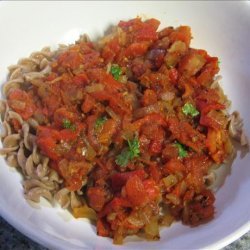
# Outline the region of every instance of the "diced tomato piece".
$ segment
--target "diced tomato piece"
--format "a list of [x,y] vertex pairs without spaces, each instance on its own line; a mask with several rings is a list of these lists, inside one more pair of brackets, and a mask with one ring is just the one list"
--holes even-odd
[[68,129],[64,129],[60,131],[60,139],[64,141],[71,141],[75,140],[78,136],[77,130],[75,129],[76,130]]
[[207,104],[214,103],[218,103],[220,99],[220,97],[217,91],[215,90],[217,89],[205,88],[204,89],[200,89],[200,91],[198,93],[197,98],[196,96],[197,101],[203,101],[207,103]]
[[167,144],[163,150],[162,155],[162,157],[166,160],[170,160],[171,158],[175,159],[178,158],[178,148],[173,144]]
[[184,98],[186,98],[192,95],[194,91],[194,87],[188,83],[184,83],[183,85],[185,93],[184,91],[184,94],[181,96]]
[[205,57],[200,54],[197,50],[193,50],[181,59],[178,69],[179,73],[184,74],[189,77],[194,75],[201,70],[204,65],[205,65],[206,61]]
[[60,156],[56,151],[56,142],[53,138],[49,137],[43,137],[39,138],[38,136],[37,140],[37,144],[38,146],[41,150],[41,152],[51,159],[53,160],[57,160],[61,157]]
[[109,62],[113,61],[116,56],[120,51],[121,48],[120,47],[119,42],[117,38],[115,38],[113,39],[105,45],[105,46],[102,51],[102,57],[106,60],[104,61]]
[[87,78],[87,74],[82,72],[83,73],[77,74],[77,75],[73,77],[73,83],[77,84],[78,85],[84,85],[88,83],[89,81],[88,76]]
[[139,78],[141,83],[141,84],[145,85],[144,86],[153,90],[159,95],[161,95],[166,89],[166,88],[170,82],[167,72],[161,73],[163,72],[157,71],[159,72],[153,72],[147,71]]
[[69,111],[67,108],[63,107],[58,109],[57,109],[54,114],[54,122],[55,126],[59,128],[63,128],[64,121],[67,120],[73,125],[75,125],[75,123],[78,119],[77,114]]
[[227,156],[230,152],[231,149],[227,149],[228,139],[229,141],[226,131],[222,130],[217,130],[210,128],[208,130],[206,142],[206,145],[209,151],[212,158],[215,162],[219,164],[222,163]]
[[104,222],[104,220],[99,218],[97,221],[96,228],[97,226],[97,233],[98,235],[103,237],[107,237],[109,236],[109,232],[110,230],[107,223]]
[[187,201],[188,202],[192,200],[195,194],[195,191],[193,190],[190,190],[186,191],[186,192],[183,198],[183,201]]
[[169,119],[169,128],[175,138],[181,143],[190,147],[197,152],[201,152],[204,148],[205,142],[205,136],[201,133],[193,128],[188,122],[184,121],[179,122],[177,119],[173,118],[171,119]]
[[107,101],[109,102],[109,106],[118,114],[122,116],[127,113],[130,113],[130,111],[120,93],[109,93],[106,91],[100,91],[89,94],[98,101]]
[[34,113],[36,109],[36,107],[32,99],[28,94],[28,93],[20,89],[13,89],[15,90],[11,90],[8,96],[8,103],[11,108],[22,116],[23,119],[26,120],[30,118]]
[[[62,151],[62,149],[66,146],[60,145],[63,143],[76,140],[77,139],[80,132],[85,129],[85,125],[81,123],[78,123],[74,129],[74,130],[70,128],[61,130],[61,131],[54,129],[50,127],[43,126],[39,126],[37,130],[37,143],[43,153],[47,156],[53,160],[57,160],[63,155],[61,154],[66,152]],[[71,154],[71,158],[73,157]]]
[[124,208],[127,208],[132,206],[130,202],[126,199],[121,197],[114,197],[110,202],[105,205],[103,209],[99,212],[98,216],[101,218],[109,214],[113,211],[114,212],[116,212]]
[[158,39],[157,34],[155,28],[149,25],[144,25],[144,27],[143,27],[136,32],[135,35],[135,39],[134,37],[135,42],[150,41],[154,41]]
[[212,162],[207,156],[203,155],[194,155],[191,157],[185,158],[185,165],[187,173],[188,173],[186,178],[185,180],[188,186],[194,188],[196,192],[200,192],[204,187],[204,183],[203,176],[207,174],[209,168],[212,164]]
[[156,91],[154,91],[150,89],[146,89],[143,96],[141,100],[143,106],[148,106],[153,104],[157,102],[157,96],[155,92]]
[[98,139],[99,143],[104,144],[102,145],[107,145],[107,146],[111,144],[112,137],[114,136],[117,131],[117,123],[112,119],[108,119],[103,125],[103,127],[99,135],[98,134]]
[[219,71],[218,58],[216,57],[212,57],[210,58],[209,58],[207,63],[204,67],[200,74],[197,78],[198,83],[201,85],[205,86],[212,82],[212,81],[214,77]]
[[147,115],[144,117],[134,122],[131,126],[131,130],[135,131],[139,131],[142,126],[147,123],[149,123],[151,122],[155,124],[155,123],[164,127],[167,126],[167,123],[164,117],[160,114],[156,114],[152,113],[152,114]]
[[228,123],[228,119],[227,118],[223,113],[213,110],[206,114],[204,114],[202,113],[200,120],[200,124],[204,126],[209,127],[216,129],[225,129]]
[[151,143],[150,148],[150,152],[153,154],[159,154],[162,150],[162,142],[159,140],[153,140]]
[[129,27],[137,26],[141,26],[142,22],[140,18],[134,18],[136,19],[132,19],[128,21],[120,21],[118,25],[120,27],[125,30],[128,30]]
[[97,139],[96,134],[95,127],[96,121],[98,117],[97,115],[90,115],[92,116],[88,116],[87,121],[88,130],[87,135],[88,140],[91,145],[95,150],[99,150],[100,146],[100,145]]
[[167,37],[173,32],[174,32],[174,28],[172,27],[167,27],[165,28],[164,28],[158,32],[158,36],[160,40],[161,39]]
[[154,28],[155,32],[157,30],[160,25],[160,21],[154,18],[152,18],[147,20],[146,19],[145,23]]
[[87,191],[87,195],[90,208],[91,206],[94,210],[98,211],[102,210],[102,209],[106,202],[106,193],[104,189],[100,187],[90,187]]
[[142,181],[146,176],[146,172],[143,170],[136,170],[134,171],[122,173],[116,173],[111,176],[111,182],[112,188],[114,191],[118,191],[125,185],[129,178],[130,178],[135,175],[137,175]]
[[225,109],[225,105],[218,103],[214,102],[210,103],[206,103],[205,101],[199,101],[199,100],[195,103],[197,103],[197,107],[202,114],[206,114],[210,111],[215,110],[221,110]]
[[159,198],[160,193],[160,189],[159,188],[156,184],[154,180],[150,179],[146,179],[148,180],[143,181],[143,184],[147,194],[147,198],[148,197],[150,201],[152,201],[158,198]]
[[91,81],[99,82],[103,84],[105,86],[105,90],[109,92],[109,93],[118,92],[124,89],[124,85],[120,82],[115,80],[113,76],[112,75],[107,73],[105,70],[101,69],[89,69],[87,73],[90,80]]
[[124,90],[124,85],[118,81],[117,82],[111,74],[105,74],[103,78],[103,84],[108,88],[106,89],[110,92],[118,91],[118,92],[122,90],[123,88]]
[[60,54],[57,60],[59,65],[60,65],[65,68],[75,69],[79,67],[83,60],[83,58],[79,51],[67,51],[61,54]]
[[143,206],[147,204],[149,200],[148,196],[142,181],[137,175],[133,175],[127,182],[125,188],[128,199],[134,207],[135,206]]
[[178,70],[175,68],[171,68],[169,71],[169,77],[172,83],[175,84],[177,83],[178,75]]
[[163,172],[166,174],[174,174],[178,172],[186,173],[185,172],[185,167],[180,160],[176,159],[172,159],[170,160],[165,164],[163,168]]
[[94,98],[89,95],[86,95],[86,97],[84,101],[81,106],[81,110],[85,113],[87,113],[91,111],[95,106],[96,102],[95,102]]
[[160,181],[161,177],[161,172],[160,167],[155,164],[151,164],[149,167],[149,171],[150,175],[153,179],[154,181],[158,183]]
[[60,137],[60,133],[59,131],[49,127],[43,126],[38,126],[37,131],[37,137],[40,138],[44,137],[45,138],[51,138],[56,141],[57,139],[58,141]]
[[190,27],[186,26],[181,26],[179,27],[172,32],[170,33],[169,37],[172,43],[173,42],[177,41],[179,40],[185,42],[188,47],[190,45],[191,37],[191,31]]
[[160,23],[158,20],[154,19],[150,19],[144,22],[142,22],[140,18],[136,18],[126,22],[122,21],[121,20],[118,26],[120,27],[126,32],[133,35],[133,41],[139,42],[142,41],[153,41],[157,40],[158,37],[156,31]]
[[79,190],[82,186],[83,177],[87,175],[87,174],[91,168],[91,164],[88,163],[84,161],[68,161],[65,159],[64,159],[59,162],[57,167],[60,174],[64,179],[66,181],[66,185],[69,190],[74,191]]
[[130,45],[128,46],[130,47],[127,47],[124,53],[126,57],[133,58],[135,57],[144,55],[148,49],[149,45],[149,43],[147,42],[136,42],[138,43],[134,43]]

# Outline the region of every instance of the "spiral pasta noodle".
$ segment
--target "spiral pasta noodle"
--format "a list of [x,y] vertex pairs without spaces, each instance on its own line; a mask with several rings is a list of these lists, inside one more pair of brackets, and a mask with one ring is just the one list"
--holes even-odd
[[[48,158],[40,154],[36,142],[36,129],[39,124],[37,120],[30,118],[26,123],[18,113],[10,109],[6,101],[1,100],[0,105],[0,110],[2,121],[2,132],[1,136],[3,147],[0,151],[0,154],[5,156],[7,164],[12,167],[19,169],[21,171],[24,178],[23,183],[25,198],[35,202],[39,202],[41,196],[52,202],[55,198],[64,209],[70,206],[73,208],[81,205],[76,193],[70,191],[65,188],[61,187],[62,180],[59,176],[57,172],[50,168]],[[26,89],[33,84],[39,84],[39,80],[51,72],[50,64],[55,53],[50,50],[47,46],[40,51],[32,53],[29,58],[20,59],[17,65],[10,66],[8,80],[3,87],[3,93],[6,97],[10,91],[17,88],[22,89]],[[15,119],[21,126],[18,132],[14,132],[13,126],[10,122],[11,119]]]

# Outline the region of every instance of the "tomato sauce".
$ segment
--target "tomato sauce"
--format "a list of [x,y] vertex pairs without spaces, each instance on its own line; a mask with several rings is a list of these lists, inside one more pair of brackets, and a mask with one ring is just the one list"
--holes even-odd
[[208,55],[206,51],[190,48],[191,30],[187,25],[176,28],[168,27],[158,31],[160,23],[157,19],[150,19],[144,22],[138,17],[129,21],[121,21],[112,35],[95,43],[80,41],[55,57],[51,65],[52,71],[47,77],[43,78],[40,86],[34,86],[28,90],[13,90],[7,95],[9,106],[27,120],[31,117],[38,120],[40,125],[37,130],[37,144],[41,153],[50,158],[50,166],[54,168],[64,180],[64,186],[73,191],[82,189],[89,206],[96,211],[98,216],[97,231],[99,235],[113,237],[115,243],[120,244],[125,236],[143,231],[149,239],[155,239],[160,236],[150,234],[149,228],[159,226],[163,216],[159,211],[159,207],[167,207],[168,213],[176,220],[181,220],[184,224],[195,226],[208,221],[214,217],[214,194],[207,188],[204,178],[214,163],[221,164],[231,153],[228,146],[230,142],[227,129],[227,117],[221,112],[226,109],[216,89],[211,89],[211,84],[219,69],[218,58]]

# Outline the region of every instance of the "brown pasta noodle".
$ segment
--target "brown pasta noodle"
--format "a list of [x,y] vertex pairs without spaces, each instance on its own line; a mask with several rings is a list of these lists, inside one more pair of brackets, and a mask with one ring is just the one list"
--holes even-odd
[[62,189],[58,191],[55,195],[55,200],[59,203],[62,208],[69,208],[69,207],[73,209],[73,208],[82,206],[83,202],[82,200],[81,202],[80,196],[75,192],[71,191],[66,188],[62,188]]
[[[21,116],[17,113],[9,109],[6,101],[1,101],[0,106],[1,115],[3,122],[3,132],[1,136],[3,143],[3,147],[0,151],[0,153],[5,155],[8,164],[13,167],[20,168],[24,177],[24,189],[26,198],[33,200],[38,202],[41,196],[42,196],[52,201],[53,194],[58,190],[58,181],[60,181],[58,176],[54,177],[50,180],[50,174],[53,170],[50,171],[48,167],[48,157],[41,157],[37,150],[37,146],[35,143],[35,135],[30,133],[30,126],[37,127],[37,123],[31,120],[30,123],[24,122]],[[9,67],[9,79],[3,87],[3,94],[6,95],[12,88],[22,88],[23,86],[27,87],[34,78],[42,77],[50,72],[49,59],[51,59],[52,53],[49,48],[45,48],[41,52],[33,53],[30,58],[19,60],[17,65]],[[10,119],[15,119],[22,125],[22,129],[17,134],[13,133],[13,129],[10,123]],[[24,151],[30,152],[27,158]],[[47,183],[43,183],[45,179]]]
[[[82,205],[77,192],[72,192],[65,188],[60,189],[62,181],[57,172],[49,167],[49,159],[46,157],[40,154],[36,144],[36,135],[30,132],[31,127],[34,131],[39,124],[38,121],[33,118],[28,119],[28,121],[24,122],[21,116],[17,113],[9,109],[6,100],[0,100],[0,111],[2,119],[2,132],[1,136],[4,148],[0,149],[0,154],[4,155],[9,166],[20,169],[24,178],[23,183],[25,198],[36,202],[40,202],[40,197],[44,197],[50,201],[54,199],[64,208],[68,208],[70,206],[71,208],[78,207]],[[26,88],[32,84],[38,84],[40,79],[51,72],[50,64],[55,53],[50,50],[50,48],[46,47],[40,51],[32,53],[30,57],[19,60],[18,64],[9,67],[9,73],[8,80],[3,87],[3,93],[5,97],[11,89],[20,88]],[[12,119],[16,119],[22,126],[18,133],[13,133],[13,128],[9,121]],[[57,53],[68,48],[67,46],[61,46]]]

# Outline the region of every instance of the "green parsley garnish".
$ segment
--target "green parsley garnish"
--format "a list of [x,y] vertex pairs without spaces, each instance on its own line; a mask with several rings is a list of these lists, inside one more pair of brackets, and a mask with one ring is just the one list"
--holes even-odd
[[100,117],[96,120],[95,125],[95,129],[99,129],[102,128],[103,124],[107,121],[107,117],[105,115],[104,117]]
[[220,67],[221,62],[222,61],[218,60],[218,64]]
[[128,163],[131,159],[131,155],[129,150],[128,149],[127,147],[126,149],[125,149],[117,156],[115,161],[117,165],[122,166],[120,167],[125,167],[129,164]]
[[75,131],[76,129],[76,125],[72,124],[70,120],[66,119],[63,119],[62,124],[63,128],[68,129],[72,129],[70,130]]
[[191,115],[193,117],[197,116],[198,114],[199,116],[199,111],[190,103],[186,103],[182,108],[182,112],[186,115]]
[[131,157],[134,158],[139,157],[140,151],[140,146],[139,141],[137,137],[135,137],[132,141],[128,140],[129,149],[131,153]]
[[127,140],[128,146],[128,147],[123,150],[116,158],[116,164],[122,167],[126,167],[128,165],[129,161],[133,160],[134,158],[139,157],[140,152],[140,148],[139,141],[137,137],[136,137],[132,140]]
[[178,142],[174,142],[176,143],[174,144],[178,149],[178,153],[180,158],[185,158],[188,154],[187,150],[186,150],[185,146]]
[[112,75],[113,75],[113,76],[115,80],[119,80],[119,78],[122,74],[122,72],[121,68],[117,65],[112,65],[110,70]]

